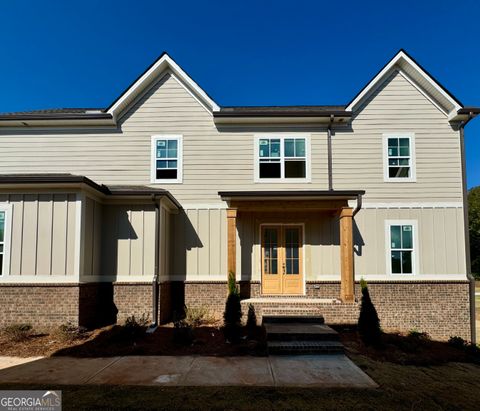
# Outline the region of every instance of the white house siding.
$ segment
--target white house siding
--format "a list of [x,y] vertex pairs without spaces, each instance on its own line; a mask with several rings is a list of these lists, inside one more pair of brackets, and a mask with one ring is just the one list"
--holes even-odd
[[10,266],[8,270],[11,277],[42,278],[55,278],[62,282],[62,278],[74,276],[75,254],[76,210],[76,195],[67,193],[12,193],[10,194],[0,194],[0,203],[10,204],[11,210]]
[[[148,184],[150,180],[151,152],[151,136],[159,134],[183,134],[183,184],[160,184],[167,189],[184,205],[185,212],[174,218],[174,248],[163,252],[173,257],[173,266],[161,268],[173,278],[223,278],[226,271],[226,217],[217,191],[252,190],[327,189],[327,149],[325,128],[308,126],[215,126],[211,114],[172,76],[166,75],[123,115],[117,129],[71,131],[61,130],[0,130],[0,173],[41,173],[68,172],[87,176],[97,182],[107,184]],[[350,129],[343,127],[336,130],[333,137],[333,180],[335,189],[363,189],[367,192],[364,201],[374,203],[461,203],[462,196],[459,134],[452,129],[443,113],[399,73],[395,73],[373,94],[355,115]],[[154,254],[150,247],[154,233],[149,229],[153,211],[149,212],[113,206],[103,206],[101,224],[117,228],[107,234],[102,230],[101,254],[85,249],[87,261],[85,274],[148,278],[153,274]],[[311,183],[254,183],[254,135],[259,132],[311,132]],[[451,234],[432,235],[432,230],[420,230],[423,257],[422,272],[434,274],[465,272],[461,209],[449,210],[417,211],[420,227],[432,225],[437,230],[437,219],[441,220],[447,233],[455,232],[458,245],[454,257],[443,258]],[[412,183],[387,183],[383,181],[382,134],[391,132],[415,132],[416,171],[417,179]],[[372,238],[371,229],[375,224],[384,226],[380,219],[368,221],[373,211],[363,210],[357,217],[363,226],[362,236],[369,239],[361,257],[356,257],[357,271],[369,274],[384,274],[384,250],[378,243],[384,240],[384,231]],[[327,247],[310,244],[307,237],[306,256],[307,279],[313,279],[325,275],[338,275],[338,251],[335,246]],[[319,227],[311,235],[313,240],[323,230],[330,230],[334,220],[324,221],[318,220],[308,228]],[[45,269],[27,253],[22,269],[34,272]],[[12,249],[12,270],[19,272],[20,251]],[[238,265],[247,258],[240,250],[246,245],[238,243]],[[128,224],[142,235],[137,238],[128,237]],[[85,233],[92,243],[98,239],[98,230]],[[22,250],[34,248],[34,240],[26,239]],[[34,218],[33,204],[27,205],[28,218]],[[430,252],[428,242],[433,237],[434,250]],[[122,224],[118,224],[119,213],[125,216]],[[238,221],[242,231],[248,221]],[[260,275],[252,268],[252,277]],[[102,265],[96,260],[102,254]],[[378,209],[377,217],[384,212]]]

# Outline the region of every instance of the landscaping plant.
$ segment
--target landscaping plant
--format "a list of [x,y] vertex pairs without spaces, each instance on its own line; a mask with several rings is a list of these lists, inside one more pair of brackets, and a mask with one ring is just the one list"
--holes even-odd
[[255,310],[253,304],[249,304],[248,308],[247,319],[246,328],[247,326],[248,338],[250,339],[253,337],[255,330],[257,326],[257,320]]
[[230,271],[228,279],[228,289],[229,291],[226,303],[224,315],[224,331],[227,341],[234,343],[238,342],[241,337],[241,316],[242,318],[240,293],[236,284],[235,274]]
[[377,312],[370,298],[368,287],[366,281],[362,278],[360,282],[362,295],[360,313],[358,321],[358,331],[364,344],[370,346],[381,346],[381,339],[382,335],[380,327],[380,323]]

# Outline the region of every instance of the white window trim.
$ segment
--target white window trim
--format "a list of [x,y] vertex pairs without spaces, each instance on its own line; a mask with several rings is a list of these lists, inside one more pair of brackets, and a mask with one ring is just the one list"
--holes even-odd
[[[151,138],[151,183],[154,184],[160,183],[165,184],[179,184],[183,182],[183,135],[176,135],[168,134],[166,135],[153,135]],[[156,140],[177,140],[177,179],[156,179]]]
[[[400,132],[396,133],[383,133],[383,158],[384,178],[384,182],[393,182],[397,183],[408,182],[416,182],[416,167],[415,144],[415,134],[411,132]],[[408,138],[410,147],[410,177],[395,177],[393,178],[389,177],[388,154],[388,138]]]
[[8,203],[0,203],[0,211],[5,212],[4,242],[3,262],[2,273],[0,275],[0,279],[4,279],[10,275],[10,255],[11,233],[11,225],[12,209],[12,205]]
[[[255,134],[254,139],[254,183],[283,183],[288,182],[307,183],[311,183],[311,135],[306,133],[300,133],[295,132],[291,133],[269,133]],[[305,147],[306,153],[305,157],[306,163],[306,174],[305,178],[287,178],[283,177],[277,178],[260,178],[259,174],[260,170],[259,166],[260,160],[258,148],[260,139],[268,139],[277,138],[281,140],[280,148],[281,156],[281,175],[284,175],[284,139],[289,138],[305,138]]]
[[[419,256],[420,254],[418,236],[418,220],[385,220],[385,237],[386,259],[386,274],[393,276],[406,276],[410,277],[418,275],[419,263]],[[412,274],[398,273],[392,273],[391,260],[391,254],[392,250],[391,246],[390,229],[391,226],[395,226],[398,225],[412,225],[413,234],[412,269]]]

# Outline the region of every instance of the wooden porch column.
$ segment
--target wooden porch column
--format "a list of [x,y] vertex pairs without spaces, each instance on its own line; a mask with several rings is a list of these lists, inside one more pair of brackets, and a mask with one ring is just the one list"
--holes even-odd
[[353,303],[355,298],[354,293],[354,285],[353,238],[353,209],[349,207],[343,207],[340,212],[340,244],[341,266],[341,288],[340,297],[343,302],[348,302]]
[[227,253],[228,257],[227,258],[227,263],[228,273],[232,272],[236,274],[236,225],[237,209],[229,208],[227,211],[227,238],[228,243],[227,248],[228,246]]

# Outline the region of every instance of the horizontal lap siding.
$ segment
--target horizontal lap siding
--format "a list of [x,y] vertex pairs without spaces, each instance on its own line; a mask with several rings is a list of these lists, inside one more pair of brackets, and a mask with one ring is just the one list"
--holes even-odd
[[2,196],[2,200],[9,201],[12,206],[12,213],[10,267],[10,275],[65,276],[70,276],[74,274],[75,249],[75,230],[76,198],[75,194],[11,194]]
[[[162,184],[182,203],[206,203],[219,202],[218,191],[230,190],[327,189],[327,160],[326,129],[313,126],[222,126],[216,127],[210,114],[172,76],[167,75],[149,90],[120,120],[118,130],[71,132],[30,131],[27,136],[20,131],[0,130],[0,150],[5,154],[0,161],[0,173],[31,172],[67,172],[86,175],[99,183],[112,184],[148,184],[150,180],[151,135],[162,134],[183,134],[183,184]],[[452,130],[443,114],[398,72],[389,78],[367,101],[360,111],[356,113],[350,130],[337,125],[333,138],[333,180],[335,189],[363,189],[367,190],[366,201],[461,201],[461,164],[458,132]],[[312,183],[254,184],[254,133],[281,131],[311,132],[312,172]],[[382,132],[415,132],[417,183],[387,183],[383,182]]]
[[[438,109],[406,79],[397,72],[390,77],[363,105],[354,117],[352,127],[354,132],[337,132],[333,142],[333,167],[334,185],[336,189],[356,188],[367,190],[366,200],[370,201],[419,202],[417,201],[462,202],[461,156],[458,132],[454,131],[448,123],[445,115]],[[410,132],[415,133],[416,168],[417,181],[413,183],[387,183],[383,181],[383,133]]]

